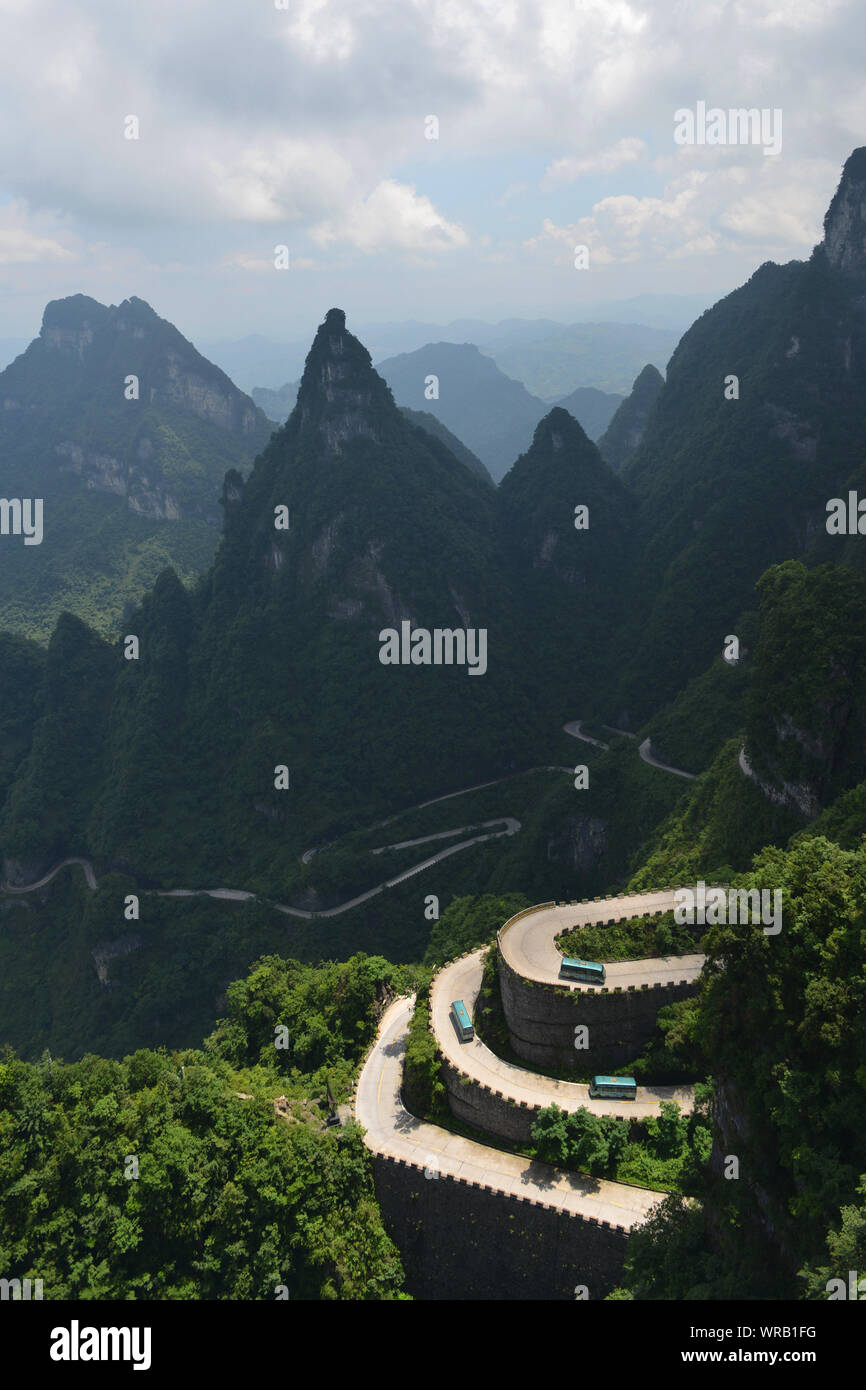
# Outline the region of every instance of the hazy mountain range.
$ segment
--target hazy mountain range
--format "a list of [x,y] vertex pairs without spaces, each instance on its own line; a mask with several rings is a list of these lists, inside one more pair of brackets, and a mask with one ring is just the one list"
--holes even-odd
[[110,308],[82,294],[48,304],[39,336],[0,375],[0,484],[6,497],[43,499],[44,537],[38,546],[9,537],[0,548],[0,624],[47,639],[63,607],[79,613],[102,632],[113,632],[123,609],[139,600],[167,564],[190,582],[208,565],[216,547],[221,519],[219,496],[226,468],[248,466],[270,436],[271,424],[255,404],[150,306],[134,297]]
[[[562,405],[576,418],[593,441],[603,434],[624,397],[591,387],[579,387],[565,396],[546,401],[531,395],[520,382],[507,377],[492,359],[470,344],[430,343],[412,353],[380,362],[377,369],[392,388],[396,402],[407,410],[424,412],[452,437],[464,442],[497,482],[502,478],[516,457],[528,448],[536,425],[554,403]],[[254,387],[253,399],[273,421],[283,422],[295,405],[299,383],[287,383],[278,391]]]

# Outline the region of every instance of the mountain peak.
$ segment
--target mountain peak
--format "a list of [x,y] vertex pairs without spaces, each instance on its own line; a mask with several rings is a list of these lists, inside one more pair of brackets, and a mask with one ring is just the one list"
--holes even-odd
[[555,453],[564,447],[581,448],[590,442],[579,422],[563,406],[555,406],[542,419],[536,427],[533,439],[533,447],[548,442]]
[[854,150],[845,163],[838,188],[831,202],[824,220],[824,246],[828,261],[835,268],[847,273],[866,273],[866,146]]
[[622,403],[610,421],[607,429],[598,441],[598,447],[605,461],[617,471],[640,444],[655,402],[664,385],[664,379],[658,369],[651,363],[645,366],[634,381],[631,393]]
[[340,453],[342,443],[357,436],[379,439],[377,423],[382,417],[382,411],[397,415],[390,389],[373,368],[370,354],[359,340],[346,329],[344,310],[331,308],[317,331],[307,359],[298,394],[296,407],[300,426],[317,428],[331,452]]
[[50,329],[79,329],[104,323],[110,312],[107,307],[91,297],[83,294],[76,294],[48,302],[43,313],[42,326],[43,337]]

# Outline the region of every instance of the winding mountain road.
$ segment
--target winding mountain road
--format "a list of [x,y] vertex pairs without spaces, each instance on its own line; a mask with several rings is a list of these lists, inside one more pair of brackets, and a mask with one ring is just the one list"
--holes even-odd
[[649,765],[658,769],[689,780],[696,780],[697,775],[658,760],[651,752],[651,743],[650,738],[646,738],[639,746],[638,752],[643,761]]
[[64,868],[71,865],[79,865],[83,870],[87,886],[92,890],[96,890],[98,885],[92,865],[89,860],[79,857],[72,857],[62,860],[37,881],[26,885],[12,885],[4,881],[0,886],[0,891],[16,894],[30,893],[46,885]]
[[[520,976],[541,983],[566,984],[560,977],[562,955],[556,945],[556,936],[573,928],[674,911],[676,905],[674,888],[647,893],[626,895],[597,902],[543,905],[529,913],[512,918],[499,932],[500,949],[507,964]],[[706,959],[702,954],[688,954],[647,960],[613,961],[605,964],[606,988],[622,988],[663,985],[675,980],[696,980]],[[580,990],[596,991],[602,987],[581,983]]]
[[[505,816],[470,826],[461,827],[454,831],[436,833],[409,841],[381,847],[371,852],[379,854],[388,849],[398,849],[474,830],[486,830],[481,834],[477,834],[447,847],[400,872],[382,883],[333,907],[314,911],[301,909],[275,902],[250,891],[226,888],[198,889],[145,890],[143,894],[171,898],[206,896],[219,900],[238,902],[258,901],[283,914],[308,920],[337,916],[353,908],[445,859],[474,845],[504,836],[509,837],[519,832],[522,824],[517,818]],[[77,864],[82,867],[89,888],[95,890],[99,885],[89,860],[75,857],[63,860],[36,882],[16,886],[3,882],[0,891],[18,894],[33,892],[45,886],[67,865]],[[496,824],[504,827],[498,830],[488,829]]]
[[[355,1095],[355,1116],[365,1130],[365,1144],[374,1153],[421,1168],[429,1180],[444,1175],[629,1229],[643,1222],[663,1196],[651,1190],[561,1170],[458,1135],[408,1114],[401,1100],[402,1064],[415,999],[405,998],[393,1002],[381,1019],[377,1038],[360,1072]],[[463,1043],[451,1022],[450,1003],[460,997],[472,1014],[481,987],[485,947],[444,966],[434,977],[430,998],[430,1023],[441,1055],[464,1075],[500,1094],[505,1101],[540,1108],[555,1104],[569,1113],[585,1105],[595,1113],[637,1120],[658,1117],[663,1102],[674,1101],[687,1113],[694,1109],[694,1086],[640,1086],[634,1102],[590,1099],[588,1085],[551,1078],[500,1059],[476,1036]],[[580,990],[593,988],[563,983],[558,976],[561,958],[554,941],[563,929],[668,912],[674,906],[674,889],[590,902],[543,906],[514,917],[500,929],[499,946],[510,967],[530,978]],[[615,987],[696,978],[705,958],[697,955],[607,964],[609,984]]]
[[[441,850],[385,881],[333,907],[316,911],[302,909],[279,903],[252,892],[227,888],[197,889],[145,890],[157,896],[174,897],[208,896],[218,900],[241,902],[256,900],[283,914],[307,920],[334,917],[352,909],[449,857],[474,845],[504,836],[509,837],[519,832],[522,823],[514,817],[504,816],[476,824],[375,848],[370,852],[378,855],[390,850],[398,850],[476,830],[483,830],[487,833],[473,835]],[[370,829],[386,826],[411,811],[420,809],[512,780],[516,777],[544,771],[571,774],[572,768],[546,765],[528,769],[432,798],[373,825]],[[0,891],[17,894],[25,894],[45,887],[65,866],[77,864],[82,868],[88,887],[94,891],[98,885],[92,863],[83,857],[72,857],[62,860],[37,881],[25,885],[0,884]],[[660,762],[651,755],[647,738],[639,747],[640,757],[652,767],[692,780],[695,775]],[[583,720],[575,720],[563,725],[564,733],[605,750],[610,746],[581,732]],[[307,863],[326,846],[308,849],[300,856],[303,863]],[[502,830],[490,830],[494,825],[503,825]],[[628,732],[612,729],[616,734]]]
[[559,1169],[476,1142],[410,1115],[401,1102],[403,1056],[415,998],[394,1000],[381,1019],[376,1041],[359,1076],[355,1099],[355,1116],[365,1130],[364,1143],[375,1154],[401,1160],[423,1170],[430,1181],[444,1175],[542,1203],[628,1229],[643,1222],[664,1194]]
[[[219,899],[234,900],[256,900],[283,914],[308,919],[337,916],[371,899],[387,889],[405,881],[429,867],[473,845],[504,836],[512,836],[521,829],[521,822],[514,817],[502,817],[474,826],[466,826],[452,832],[443,832],[448,835],[503,824],[503,829],[475,835],[447,847],[402,871],[384,882],[331,908],[313,911],[296,908],[270,900],[253,893],[227,889],[196,890],[180,889],[156,891],[158,896],[181,897],[204,895]],[[442,831],[410,841],[381,847],[371,852],[379,854],[388,849],[399,849],[443,838]]]
[[[554,1168],[455,1134],[410,1115],[401,1102],[402,1066],[414,998],[394,1000],[381,1019],[376,1041],[358,1077],[354,1113],[365,1131],[365,1143],[372,1152],[422,1168],[430,1181],[443,1174],[630,1230],[643,1222],[662,1198],[658,1192]],[[592,1101],[586,1085],[549,1078],[502,1060],[477,1038],[462,1044],[450,1022],[450,1001],[461,997],[471,1012],[481,987],[484,950],[479,950],[444,967],[436,976],[431,993],[431,1018],[439,1050],[460,1071],[517,1103],[540,1107],[555,1103],[568,1112],[589,1104],[597,1113],[641,1119],[657,1115],[663,1102],[674,1100],[687,1112],[695,1106],[692,1086],[640,1087],[636,1102]],[[672,909],[674,889],[590,903],[554,904],[508,922],[499,936],[507,964],[530,979],[561,984],[556,936],[568,928]],[[504,817],[377,847],[375,855],[481,830],[444,848],[379,885],[335,907],[315,912],[269,902],[276,911],[306,919],[336,916],[473,844],[518,833],[522,825],[515,817]],[[698,977],[704,958],[697,955],[607,964],[608,986],[630,987]],[[43,888],[64,868],[78,864],[91,891],[99,886],[91,862],[78,856],[65,858],[34,883],[22,885],[1,884],[4,892],[22,895]],[[226,901],[267,901],[244,889],[147,890],[164,897],[206,896]],[[569,735],[605,749],[607,745],[582,733],[580,720],[563,726]],[[692,775],[650,759],[647,739],[638,751],[649,764],[684,777]],[[432,799],[426,806],[498,783],[490,782]],[[317,851],[302,855],[305,862]]]
[[[597,1113],[635,1119],[658,1117],[663,1101],[676,1101],[685,1112],[694,1109],[694,1088],[690,1086],[640,1086],[636,1101],[589,1100],[589,1085],[555,1079],[505,1061],[494,1054],[477,1036],[465,1043],[459,1039],[450,1017],[451,1001],[462,998],[471,1015],[481,986],[485,948],[452,963],[436,974],[431,993],[431,1016],[438,1046],[444,1057],[463,1073],[514,1101],[543,1106],[554,1104],[569,1112],[588,1105]],[[619,962],[625,966],[637,963]],[[649,966],[655,962],[640,962]]]
[[[655,758],[651,750],[651,741],[648,736],[639,744],[638,751],[640,758],[648,765],[688,780],[696,780],[696,775]],[[611,746],[582,732],[582,719],[566,723],[563,727],[563,731],[570,736],[605,750]],[[636,735],[628,731],[616,729],[612,726],[602,725],[612,732],[636,740]]]

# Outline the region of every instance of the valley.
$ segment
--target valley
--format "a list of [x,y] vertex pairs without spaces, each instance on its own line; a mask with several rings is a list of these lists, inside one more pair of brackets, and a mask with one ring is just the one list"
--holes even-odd
[[[48,1299],[141,1302],[552,1300],[665,1304],[823,1299],[840,1261],[855,1265],[864,1250],[866,1014],[866,575],[858,519],[866,450],[866,148],[847,157],[809,258],[764,262],[687,327],[552,319],[454,320],[439,339],[426,321],[379,327],[373,351],[351,328],[361,309],[323,308],[302,363],[287,325],[285,374],[250,397],[137,294],[110,305],[81,292],[47,301],[39,334],[0,374],[0,1267],[43,1284]],[[389,181],[352,213],[362,254],[407,195]],[[266,339],[222,340],[237,362],[278,371]],[[269,257],[242,251],[225,274],[270,275]],[[616,171],[555,166],[553,186]],[[293,285],[320,270],[293,250]],[[339,235],[323,209],[316,256]],[[466,247],[447,220],[437,226],[458,257]],[[426,195],[413,207],[424,226],[435,216]],[[528,227],[516,256],[540,254]],[[545,237],[569,247],[579,225]]]

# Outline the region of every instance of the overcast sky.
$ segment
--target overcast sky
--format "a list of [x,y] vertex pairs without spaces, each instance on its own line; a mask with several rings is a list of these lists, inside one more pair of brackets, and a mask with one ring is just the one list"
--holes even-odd
[[[549,316],[569,322],[593,302],[661,292],[721,294],[743,282],[762,261],[808,257],[846,156],[866,138],[866,33],[862,4],[835,0],[534,0],[286,0],[120,0],[0,0],[0,337],[36,334],[46,300],[81,291],[109,303],[137,294],[192,338],[305,337],[334,304],[356,321]],[[767,156],[760,145],[677,145],[673,112],[699,103],[782,110],[782,151]],[[274,247],[289,247],[290,269],[274,269]],[[589,269],[574,268],[576,244],[589,246]],[[129,115],[139,118],[139,139],[123,136]],[[439,121],[439,139],[425,138],[431,115]]]

